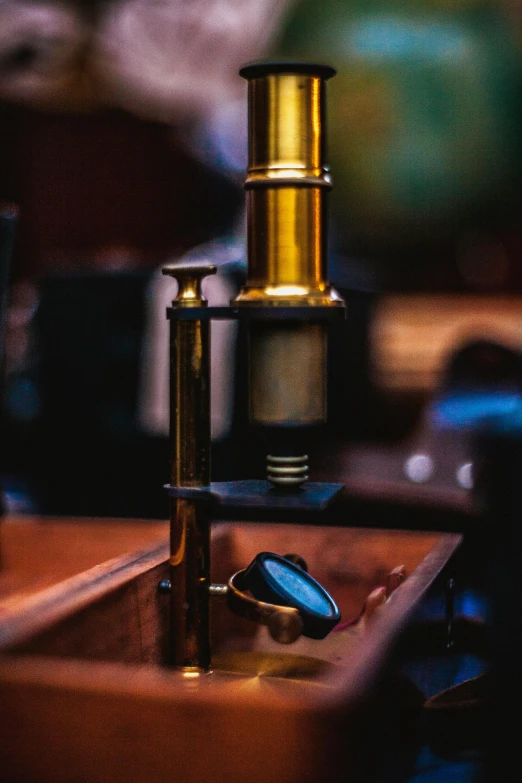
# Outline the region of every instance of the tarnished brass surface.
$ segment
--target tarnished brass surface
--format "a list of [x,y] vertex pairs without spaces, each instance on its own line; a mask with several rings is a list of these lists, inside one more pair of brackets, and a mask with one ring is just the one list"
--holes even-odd
[[209,333],[208,322],[200,321],[171,321],[171,386],[170,403],[171,441],[172,445],[170,479],[171,484],[175,486],[204,486],[210,481],[210,451],[207,435],[210,429],[209,365]]
[[[171,457],[170,482],[172,486],[206,486],[210,481],[210,407],[209,328],[208,321],[196,320],[179,321],[171,319],[170,367],[171,377],[170,387]],[[187,670],[209,669],[210,663],[209,619],[210,539],[208,515],[201,501],[195,500],[172,498],[170,503],[171,521],[171,553],[170,560],[171,602],[171,643],[172,665]],[[162,272],[178,279],[179,291],[171,307],[199,307],[207,305],[201,293],[201,282],[204,277],[217,271],[214,266],[200,264],[167,266]]]
[[240,72],[249,82],[249,158],[247,178],[248,270],[247,283],[236,299],[235,303],[254,305],[333,305],[342,303],[337,293],[329,287],[326,277],[326,225],[325,196],[331,185],[329,169],[325,159],[325,80],[334,74],[333,69],[306,64],[262,64],[247,67]]
[[241,570],[230,577],[228,582],[227,603],[231,610],[243,617],[268,626],[272,637],[279,643],[288,644],[297,641],[303,630],[303,623],[298,610],[296,608],[264,602],[256,599],[245,592],[245,570]]
[[171,596],[171,645],[172,665],[185,670],[209,669],[211,660],[209,629],[210,540],[210,526],[207,512],[200,501],[186,499],[174,498],[171,501],[171,549],[170,564]]
[[298,425],[307,426],[322,423],[326,418],[326,337],[324,324],[309,322],[282,321],[269,323],[261,322],[252,324],[250,334],[250,419],[253,423],[274,426]]
[[[171,323],[170,358],[170,422],[171,458],[170,483],[174,486],[204,486],[210,482],[210,407],[209,330],[208,321],[196,320],[179,321],[172,318]],[[201,292],[201,282],[204,277],[216,272],[215,266],[202,264],[185,264],[166,267],[162,273],[176,278],[179,286],[177,295],[172,304],[172,308],[187,307],[204,307],[207,303]]]

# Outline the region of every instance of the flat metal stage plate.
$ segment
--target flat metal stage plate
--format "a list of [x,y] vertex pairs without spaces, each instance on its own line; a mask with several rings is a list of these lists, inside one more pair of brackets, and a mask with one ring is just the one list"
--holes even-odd
[[326,482],[307,482],[300,487],[292,490],[276,487],[266,480],[253,480],[247,480],[224,482],[213,482],[207,487],[195,488],[167,487],[170,496],[190,498],[205,497],[213,503],[222,506],[237,508],[253,508],[321,511],[327,508],[343,488],[343,484]]

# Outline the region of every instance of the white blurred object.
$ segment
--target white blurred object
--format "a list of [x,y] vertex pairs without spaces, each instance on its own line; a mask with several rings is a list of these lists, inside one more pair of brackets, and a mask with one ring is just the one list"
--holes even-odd
[[292,0],[120,0],[107,4],[93,43],[92,62],[100,81],[110,93],[113,102],[129,110],[157,120],[168,122],[202,117],[217,104],[241,95],[245,86],[236,73],[241,65],[262,55]]
[[426,482],[432,477],[434,470],[434,464],[432,459],[429,455],[420,453],[411,455],[405,462],[404,469],[406,475],[413,483],[422,483]]
[[58,2],[31,2],[24,0],[0,0],[0,98],[15,101],[41,105],[59,102],[63,93],[69,91],[71,83],[79,80],[80,62],[90,37],[90,27],[73,6]]
[[219,171],[237,184],[243,183],[248,161],[248,135],[247,100],[242,99],[228,100],[210,107],[206,117],[197,123],[182,128],[178,133],[178,137],[188,152],[209,167]]
[[[149,306],[144,335],[139,419],[141,428],[150,435],[167,436],[169,431],[169,323],[166,317],[166,311],[177,294],[177,282],[169,277],[165,277],[160,270],[153,277],[149,290]],[[233,415],[235,357],[237,325],[234,321],[216,320],[211,322],[210,337],[211,365],[211,433],[212,441],[218,441],[229,435]],[[178,260],[185,261],[203,260],[215,264],[218,268],[217,274],[206,278],[202,285],[203,294],[211,306],[229,305],[231,299],[238,291],[227,269],[232,265],[239,267],[244,265],[244,240],[215,240],[197,247]]]
[[146,119],[176,126],[178,139],[190,153],[206,164],[237,180],[246,167],[246,83],[237,74],[242,65],[265,56],[283,22],[283,17],[296,0],[111,0],[83,6],[74,0],[0,0],[0,99],[32,105],[49,110],[94,110],[103,107],[119,108]]
[[457,482],[462,488],[469,490],[473,489],[473,463],[467,462],[458,467],[456,472],[456,476]]

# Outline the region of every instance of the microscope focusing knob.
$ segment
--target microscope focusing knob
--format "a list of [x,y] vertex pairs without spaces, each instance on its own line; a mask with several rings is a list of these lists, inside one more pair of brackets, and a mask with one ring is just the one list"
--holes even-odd
[[304,558],[296,553],[289,553],[282,555],[284,559],[289,561],[300,567],[303,571],[308,572],[308,566]]

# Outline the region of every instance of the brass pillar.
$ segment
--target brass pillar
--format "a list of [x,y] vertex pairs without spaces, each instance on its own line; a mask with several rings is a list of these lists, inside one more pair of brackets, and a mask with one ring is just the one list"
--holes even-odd
[[[209,613],[210,557],[210,526],[204,500],[172,496],[170,502],[171,526],[170,580],[171,584],[171,664],[187,672],[209,670],[210,664]],[[170,372],[170,432],[171,454],[170,487],[202,487],[210,484],[210,411],[209,322],[204,320],[178,320],[171,317]],[[178,295],[172,303],[172,308],[203,307],[207,304],[201,293],[201,279],[216,272],[215,266],[198,264],[165,267],[162,273],[175,277],[179,285]]]

